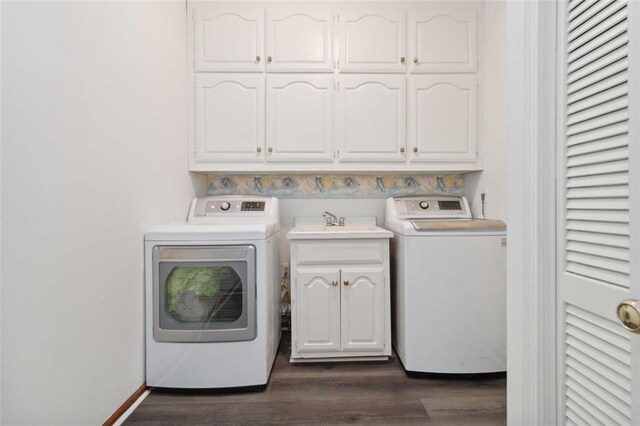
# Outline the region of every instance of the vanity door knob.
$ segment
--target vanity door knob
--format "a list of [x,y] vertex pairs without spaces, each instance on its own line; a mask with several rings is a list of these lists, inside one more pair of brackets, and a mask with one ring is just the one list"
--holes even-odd
[[403,147],[401,147],[400,150],[401,153],[404,153],[405,152],[405,148]]
[[338,286],[338,282],[337,280],[333,280],[331,284],[335,287],[336,286]]
[[419,61],[417,57],[414,57],[413,60],[414,63],[417,64],[418,64]]
[[349,280],[346,280],[343,282],[344,286],[349,286],[350,283]]
[[400,56],[400,61],[401,63],[405,63],[406,59],[403,55],[401,58]]
[[414,153],[418,153],[418,148],[416,147],[414,147],[413,150]]
[[269,56],[267,58],[268,63],[271,63],[272,62],[272,58],[273,57]]
[[261,61],[261,57],[260,56],[256,56],[256,62],[260,62]]
[[261,147],[257,147],[256,149],[257,153],[259,153],[263,150],[262,149]]
[[273,148],[272,147],[268,147],[267,150],[270,154],[273,150]]

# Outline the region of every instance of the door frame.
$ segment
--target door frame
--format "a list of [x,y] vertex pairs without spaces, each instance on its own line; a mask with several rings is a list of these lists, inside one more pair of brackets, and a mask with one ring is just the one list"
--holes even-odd
[[556,23],[557,1],[516,1],[507,3],[507,88],[508,196],[507,307],[507,424],[520,425],[556,424],[556,278],[555,274],[556,262],[556,118]]

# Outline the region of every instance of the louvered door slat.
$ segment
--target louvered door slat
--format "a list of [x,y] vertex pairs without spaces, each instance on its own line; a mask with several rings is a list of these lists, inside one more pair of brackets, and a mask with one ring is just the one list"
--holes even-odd
[[577,425],[581,425],[592,426],[600,424],[597,419],[583,409],[580,405],[576,403],[572,400],[568,398],[566,403],[567,407],[566,416]]
[[574,378],[578,379],[582,376],[600,388],[602,393],[606,393],[618,400],[612,404],[621,404],[621,409],[626,410],[630,416],[630,409],[631,399],[629,394],[629,390],[625,390],[601,375],[598,372],[591,369],[580,363],[574,359],[568,357],[567,361],[567,365],[580,376]]
[[573,60],[570,59],[568,70],[571,73],[588,65],[612,52],[616,51],[628,43],[628,36],[626,32],[626,20],[618,24],[621,28],[608,31],[597,38],[589,42],[575,52]]
[[569,23],[569,47],[573,44],[580,43],[580,39],[590,39],[599,34],[605,31],[615,23],[626,19],[626,13],[621,13],[621,9],[625,7],[625,1],[618,0],[614,1],[601,0]]
[[573,37],[570,34],[569,51],[573,51],[595,37],[596,37],[622,21],[626,20],[626,10],[623,8],[611,15],[606,17],[606,19],[589,28],[587,32],[580,32],[580,34]]
[[[626,59],[615,62],[609,66],[600,69],[578,80],[573,82],[568,85],[568,93],[572,94],[578,91],[583,90],[594,84],[612,77],[628,69],[628,62]],[[609,88],[612,84],[608,82],[604,87],[597,86],[598,92],[605,88]]]
[[567,113],[570,115],[586,110],[593,107],[593,105],[597,105],[626,96],[628,89],[627,84],[624,83],[605,91],[575,102],[568,106]]
[[611,100],[598,103],[583,110],[569,115],[567,124],[570,126],[577,123],[583,122],[621,110],[628,108],[628,101],[626,97],[620,97]]
[[625,134],[619,134],[613,136],[568,146],[566,153],[568,158],[572,158],[579,155],[598,152],[628,146],[628,140]]
[[627,32],[627,21],[624,20],[595,37],[575,50],[568,54],[567,61],[571,66],[577,61],[605,46],[611,43],[616,43],[616,39],[623,37],[628,41]]
[[590,85],[586,85],[576,88],[570,93],[568,93],[567,100],[568,105],[595,95],[612,88],[620,84],[626,83],[628,80],[628,73],[626,69],[616,73],[609,73],[599,80]]
[[585,153],[583,154],[575,154],[571,156],[567,162],[568,167],[582,166],[586,165],[597,164],[614,161],[623,160],[628,159],[628,148],[625,146],[621,146],[623,147]]
[[587,221],[597,221],[620,223],[628,223],[629,217],[628,211],[616,211],[592,210],[582,210],[576,209],[567,213],[567,219]]
[[568,17],[569,22],[573,21],[587,10],[597,4],[599,0],[585,0],[577,3],[572,7],[571,6],[570,11]]
[[593,17],[604,9],[611,5],[615,3],[615,0],[601,0],[596,2],[590,7],[570,21],[568,29],[573,33],[577,33],[578,27],[582,26],[590,20],[593,21]]
[[623,248],[628,250],[629,246],[629,237],[626,235],[619,235],[603,234],[586,231],[586,232],[574,230],[569,230],[566,233],[566,238],[567,242],[575,241],[589,243],[598,244],[604,246]]

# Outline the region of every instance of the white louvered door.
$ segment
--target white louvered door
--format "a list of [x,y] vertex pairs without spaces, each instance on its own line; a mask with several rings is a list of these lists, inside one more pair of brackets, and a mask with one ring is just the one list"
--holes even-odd
[[559,25],[559,109],[558,234],[557,293],[558,309],[558,423],[573,425],[640,425],[640,335],[628,331],[617,321],[616,308],[623,299],[640,298],[640,279],[638,268],[640,258],[639,185],[638,132],[640,116],[638,97],[640,70],[637,66],[640,38],[637,6],[622,0],[572,0],[560,2]]

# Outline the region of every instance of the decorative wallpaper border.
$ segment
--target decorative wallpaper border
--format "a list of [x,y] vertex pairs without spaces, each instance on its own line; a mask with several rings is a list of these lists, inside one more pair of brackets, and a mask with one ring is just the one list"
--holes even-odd
[[385,198],[397,196],[421,194],[446,194],[463,195],[464,181],[463,175],[304,175],[206,175],[206,192],[207,196],[240,194],[249,195],[274,196],[280,198]]

